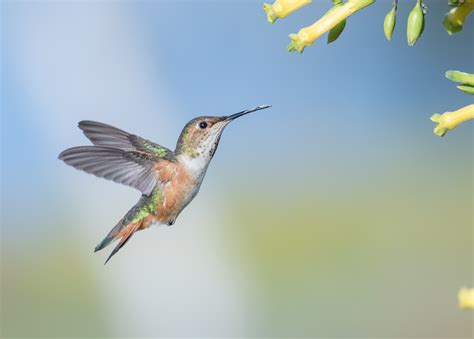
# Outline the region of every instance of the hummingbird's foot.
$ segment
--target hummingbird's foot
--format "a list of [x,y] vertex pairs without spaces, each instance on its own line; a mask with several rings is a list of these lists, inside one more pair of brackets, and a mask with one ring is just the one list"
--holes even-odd
[[174,225],[176,219],[172,219],[168,221],[167,226],[171,226]]

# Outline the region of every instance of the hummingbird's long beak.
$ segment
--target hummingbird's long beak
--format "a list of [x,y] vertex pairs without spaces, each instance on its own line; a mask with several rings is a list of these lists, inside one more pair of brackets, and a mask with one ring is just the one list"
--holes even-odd
[[242,116],[253,112],[271,107],[271,105],[262,105],[254,108],[242,111],[225,117],[224,118],[223,120],[227,121],[231,121]]

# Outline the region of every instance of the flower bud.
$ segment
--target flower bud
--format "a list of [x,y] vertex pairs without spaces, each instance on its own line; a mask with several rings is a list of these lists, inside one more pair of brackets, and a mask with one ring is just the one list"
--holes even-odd
[[394,29],[395,28],[396,20],[397,3],[394,1],[392,8],[388,13],[385,18],[384,23],[384,30],[385,36],[389,41],[391,40]]
[[448,0],[448,5],[452,7],[457,7],[463,4],[465,0]]
[[470,85],[460,85],[456,87],[462,91],[467,94],[474,95],[474,86]]
[[422,7],[422,3],[421,0],[417,0],[415,7],[412,10],[409,15],[407,25],[407,39],[409,46],[413,46],[417,41],[421,35],[423,31],[424,27],[424,15]]
[[445,73],[446,78],[454,82],[456,82],[469,85],[474,86],[474,74],[472,74],[455,70],[450,70]]
[[474,74],[453,70],[450,70],[446,72],[445,77],[454,82],[460,83],[462,85],[457,86],[457,88],[464,92],[468,94],[474,95]]

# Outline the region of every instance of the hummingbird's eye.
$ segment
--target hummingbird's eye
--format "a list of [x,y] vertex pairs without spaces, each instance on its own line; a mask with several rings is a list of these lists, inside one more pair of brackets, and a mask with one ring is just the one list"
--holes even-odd
[[204,129],[209,125],[205,122],[201,122],[200,121],[199,126],[201,129]]

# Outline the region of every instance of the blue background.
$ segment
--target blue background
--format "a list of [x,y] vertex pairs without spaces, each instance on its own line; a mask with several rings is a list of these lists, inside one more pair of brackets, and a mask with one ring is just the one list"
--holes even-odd
[[[474,71],[472,21],[458,34],[449,37],[440,23],[448,7],[444,1],[427,1],[426,31],[413,49],[406,44],[406,17],[414,4],[401,1],[393,41],[385,41],[382,24],[391,2],[382,0],[351,17],[340,39],[328,46],[323,37],[301,55],[287,53],[288,35],[317,20],[331,5],[316,1],[271,26],[257,1],[33,2],[2,1],[1,229],[2,233],[2,334],[6,336],[320,336],[471,337],[472,314],[458,310],[456,296],[459,287],[472,285],[473,125],[468,122],[439,139],[432,132],[431,114],[459,109],[473,101],[443,76],[448,69]],[[182,214],[174,227],[141,231],[105,268],[102,264],[107,253],[92,254],[94,247],[140,196],[134,190],[77,172],[55,159],[62,149],[88,143],[75,125],[82,119],[100,120],[173,148],[183,124],[197,115],[224,115],[262,104],[273,104],[272,108],[235,121],[225,132],[198,197]]]

